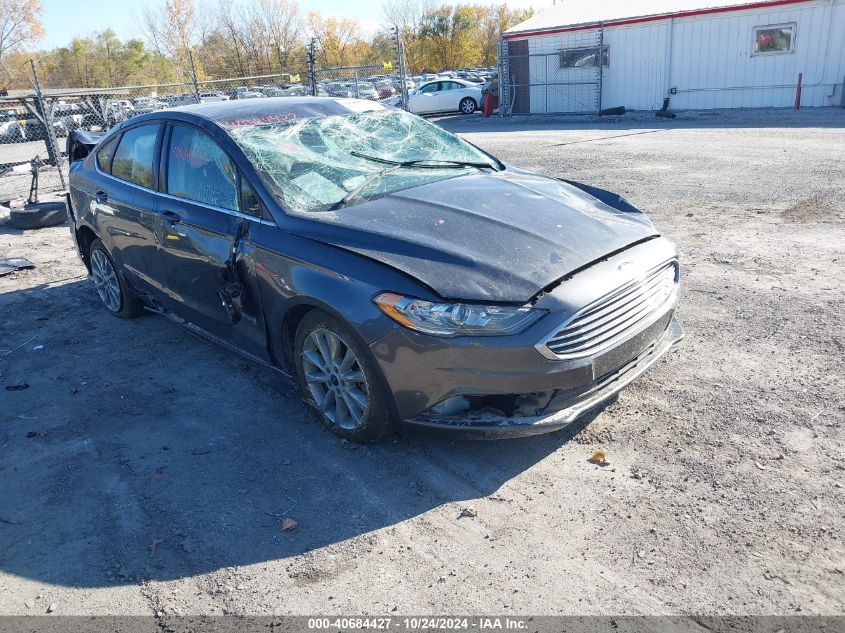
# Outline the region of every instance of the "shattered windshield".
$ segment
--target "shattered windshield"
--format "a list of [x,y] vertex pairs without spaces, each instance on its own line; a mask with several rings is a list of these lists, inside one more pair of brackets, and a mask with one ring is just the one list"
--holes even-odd
[[227,131],[251,160],[270,187],[289,209],[309,212],[335,210],[397,191],[486,169],[498,169],[495,161],[471,145],[433,124],[399,109],[386,109],[352,114],[228,126]]

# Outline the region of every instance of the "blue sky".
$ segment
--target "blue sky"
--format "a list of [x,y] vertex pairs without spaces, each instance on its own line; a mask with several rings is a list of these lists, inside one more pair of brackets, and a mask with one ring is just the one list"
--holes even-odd
[[[126,0],[42,0],[44,11],[41,17],[48,35],[38,44],[44,48],[67,45],[74,36],[82,36],[110,27],[121,39],[139,35],[140,17],[144,6],[162,4],[163,0],[130,1]],[[351,2],[347,0],[300,0],[300,7],[304,14],[311,10],[358,19],[366,30],[373,31],[380,23],[383,16],[380,2],[365,1]],[[507,4],[514,7],[533,7],[540,10],[551,6],[553,0],[506,0]],[[502,0],[472,0],[477,3],[488,4],[499,4]],[[216,2],[207,3],[213,6]]]

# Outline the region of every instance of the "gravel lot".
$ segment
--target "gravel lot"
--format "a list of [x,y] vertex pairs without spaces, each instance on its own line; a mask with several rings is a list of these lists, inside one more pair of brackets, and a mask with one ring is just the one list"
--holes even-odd
[[[100,614],[496,613],[501,614],[845,614],[845,452],[843,368],[845,280],[845,110],[688,115],[672,122],[634,115],[615,122],[591,120],[445,118],[441,123],[514,164],[616,190],[649,212],[681,251],[685,282],[680,316],[688,334],[682,345],[598,415],[557,434],[509,441],[466,441],[414,431],[368,448],[345,443],[325,431],[286,383],[152,315],[127,323],[106,314],[74,253],[67,226],[26,232],[0,226],[0,254],[32,258],[38,268],[0,278],[0,385],[30,384],[28,389],[0,393],[0,614]],[[275,515],[286,512],[299,526],[283,532]],[[586,462],[600,448],[611,464],[603,468]]]

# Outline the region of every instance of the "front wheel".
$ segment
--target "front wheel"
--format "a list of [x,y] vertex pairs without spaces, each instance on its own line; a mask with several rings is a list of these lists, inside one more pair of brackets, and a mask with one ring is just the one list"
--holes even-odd
[[114,315],[123,318],[133,318],[141,314],[143,310],[142,303],[127,286],[101,239],[95,239],[90,246],[89,257],[92,277],[98,294],[105,307]]
[[464,114],[472,114],[477,110],[477,104],[474,98],[466,97],[460,101],[459,108],[460,112]]
[[389,429],[392,417],[388,392],[368,352],[351,329],[330,315],[315,310],[305,315],[297,330],[294,343],[295,361],[300,387],[307,401],[316,407],[324,424],[335,433],[346,439],[357,442],[370,442],[379,440]]

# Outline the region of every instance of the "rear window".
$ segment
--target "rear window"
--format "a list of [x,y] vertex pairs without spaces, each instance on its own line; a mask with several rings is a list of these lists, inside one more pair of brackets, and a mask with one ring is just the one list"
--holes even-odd
[[114,176],[145,187],[152,188],[154,184],[154,156],[157,134],[160,126],[156,124],[133,128],[125,132],[122,137],[112,160],[112,175]]

